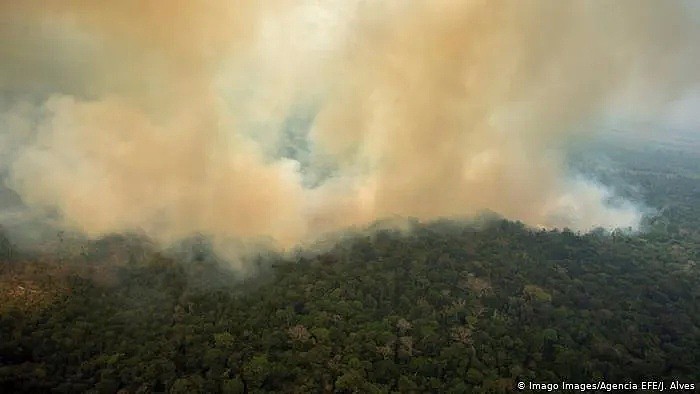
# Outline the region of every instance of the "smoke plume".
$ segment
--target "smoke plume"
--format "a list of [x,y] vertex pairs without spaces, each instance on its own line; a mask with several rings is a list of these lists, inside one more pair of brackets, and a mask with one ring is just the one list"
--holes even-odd
[[592,134],[596,122],[616,111],[647,116],[697,88],[699,79],[698,25],[686,3],[671,1],[390,1],[378,2],[125,0],[116,2],[69,1],[0,2],[0,121],[5,182],[31,210],[56,212],[63,225],[91,236],[138,229],[166,243],[200,231],[224,239],[271,239],[285,247],[325,232],[388,217],[432,218],[470,215],[488,209],[533,225],[586,230],[595,227],[637,227],[640,210],[629,202],[612,203],[613,191],[568,171],[565,150]]

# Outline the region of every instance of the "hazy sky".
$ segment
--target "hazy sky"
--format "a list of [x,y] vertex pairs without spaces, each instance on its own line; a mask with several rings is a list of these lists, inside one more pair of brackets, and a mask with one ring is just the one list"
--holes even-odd
[[594,227],[637,226],[641,209],[630,202],[609,205],[614,191],[567,169],[565,147],[586,141],[609,119],[622,124],[646,121],[677,128],[698,130],[699,28],[697,3],[681,1],[317,1],[129,0],[101,3],[86,0],[38,1],[0,1],[0,151],[4,181],[33,212],[56,212],[63,226],[93,235],[138,229],[166,242],[199,231],[222,237],[250,238],[271,237],[286,246],[330,230],[392,216],[429,218],[471,215],[486,209],[539,226],[568,226],[582,231]]

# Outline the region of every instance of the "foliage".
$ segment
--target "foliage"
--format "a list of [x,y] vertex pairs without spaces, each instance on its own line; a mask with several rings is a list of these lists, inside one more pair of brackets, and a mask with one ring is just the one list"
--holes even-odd
[[[133,237],[115,236],[94,242],[66,262],[18,260],[8,239],[1,237],[3,298],[0,313],[0,392],[187,392],[298,392],[509,392],[519,380],[544,382],[641,381],[651,377],[700,382],[700,255],[700,201],[688,174],[664,180],[648,174],[640,179],[647,201],[657,201],[664,209],[647,222],[648,231],[642,234],[532,230],[517,222],[487,219],[477,225],[445,221],[414,225],[409,233],[383,229],[348,236],[324,253],[300,253],[296,258],[266,257],[257,261],[258,276],[244,280],[222,267],[197,238],[195,253],[164,256]],[[18,286],[45,295],[30,303],[17,295]]]

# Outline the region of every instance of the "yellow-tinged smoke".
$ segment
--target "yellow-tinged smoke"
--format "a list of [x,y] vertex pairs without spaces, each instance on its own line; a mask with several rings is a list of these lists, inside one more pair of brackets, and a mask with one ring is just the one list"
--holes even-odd
[[[92,235],[140,228],[159,240],[170,241],[198,231],[226,238],[271,238],[286,246],[327,231],[396,215],[423,218],[471,215],[487,208],[534,225],[578,228],[636,226],[640,213],[629,202],[610,207],[611,192],[598,184],[569,174],[564,161],[566,145],[585,137],[586,126],[619,107],[628,113],[651,111],[698,84],[698,27],[684,3],[671,1],[458,1],[312,2],[126,0],[115,1],[0,2],[1,88],[6,102],[41,98],[37,118],[25,120],[32,132],[8,159],[9,184],[30,207],[58,209],[66,224]],[[279,155],[280,148],[296,143],[286,135],[285,122],[309,102],[316,112],[303,141],[307,149],[296,155]],[[304,183],[305,176],[323,166],[333,169],[312,188]],[[17,117],[17,105],[9,105],[4,115]]]

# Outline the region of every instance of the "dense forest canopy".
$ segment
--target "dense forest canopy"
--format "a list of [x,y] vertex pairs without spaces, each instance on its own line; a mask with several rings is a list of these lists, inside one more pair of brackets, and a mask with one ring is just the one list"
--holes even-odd
[[193,237],[174,250],[160,250],[139,235],[115,235],[77,245],[56,244],[60,254],[17,249],[6,235],[0,238],[2,269],[0,316],[0,386],[3,392],[176,392],[510,392],[518,381],[561,382],[639,382],[652,378],[700,382],[700,195],[696,153],[662,146],[653,152],[628,147],[609,152],[621,171],[591,169],[591,175],[611,181],[623,176],[654,213],[646,216],[643,233],[598,230],[588,233],[530,228],[521,223],[487,216],[470,222],[443,220],[427,223],[411,222],[409,230],[380,226],[346,234],[325,250],[299,250],[293,255],[262,254],[248,261],[246,275],[228,268],[212,251],[205,237]]

